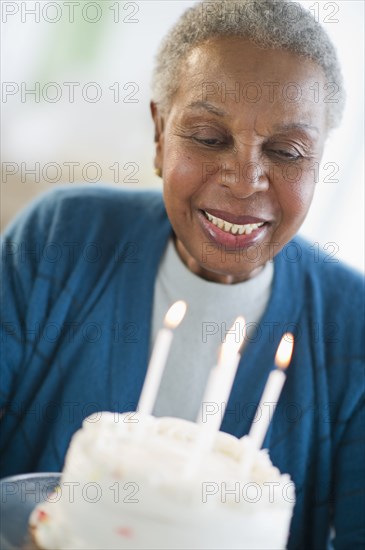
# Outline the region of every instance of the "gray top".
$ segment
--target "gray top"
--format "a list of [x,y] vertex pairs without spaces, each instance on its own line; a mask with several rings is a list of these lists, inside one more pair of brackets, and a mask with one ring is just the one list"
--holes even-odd
[[[196,421],[210,369],[217,363],[218,350],[238,315],[242,315],[247,323],[256,323],[261,319],[270,297],[273,274],[273,261],[268,262],[257,276],[242,283],[224,284],[208,281],[192,273],[179,257],[172,240],[170,240],[161,261],[155,286],[154,295],[152,325],[152,342],[154,342],[158,330],[163,326],[163,319],[170,306],[177,300],[185,300],[187,304],[187,312],[179,327],[174,332],[174,337],[154,409],[153,414],[157,416],[173,416]],[[227,335],[227,339],[236,337]]]

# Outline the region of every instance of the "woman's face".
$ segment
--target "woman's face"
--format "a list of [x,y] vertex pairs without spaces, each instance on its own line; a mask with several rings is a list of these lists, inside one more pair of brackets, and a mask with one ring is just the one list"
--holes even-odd
[[165,205],[176,237],[177,251],[190,270],[207,279],[227,283],[243,281],[253,276],[296,234],[308,211],[314,191],[317,165],[321,158],[326,130],[326,106],[317,94],[325,85],[322,70],[314,63],[282,50],[263,50],[242,39],[218,39],[192,49],[183,65],[181,82],[168,113],[161,113],[155,104],[151,104],[156,127],[157,148],[155,165],[163,171]]

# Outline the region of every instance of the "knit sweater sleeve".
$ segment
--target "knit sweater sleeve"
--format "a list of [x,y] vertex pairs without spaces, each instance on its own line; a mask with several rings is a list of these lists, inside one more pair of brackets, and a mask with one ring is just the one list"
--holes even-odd
[[[346,297],[341,312],[342,322],[346,328],[337,336],[338,343],[334,347],[328,362],[328,379],[336,379],[336,389],[332,387],[330,396],[335,412],[333,416],[333,477],[332,481],[333,493],[333,523],[335,532],[334,549],[339,550],[365,548],[365,378],[364,335],[365,331],[363,314],[364,308],[364,281],[359,277],[352,278],[348,275],[346,281],[338,280],[338,292],[344,293]],[[340,312],[332,314],[336,325],[341,323]]]
[[358,549],[365,547],[365,489],[364,485],[365,475],[365,437],[364,433],[365,417],[365,400],[362,400],[347,423],[342,439],[339,445],[335,461],[333,487],[334,487],[333,506],[335,535],[334,546],[335,550],[344,550],[349,548]]
[[[133,218],[136,211],[146,208],[146,204],[159,202],[158,198],[135,193],[105,188],[57,188],[36,200],[18,216],[5,232],[2,240],[1,287],[2,312],[1,319],[1,398],[0,407],[4,415],[4,409],[18,391],[17,379],[26,378],[28,385],[35,388],[45,372],[38,370],[30,375],[29,366],[33,364],[34,354],[43,354],[44,358],[54,357],[56,340],[65,320],[67,309],[73,304],[74,309],[85,307],[92,291],[97,292],[97,288],[117,265],[116,256],[123,262],[123,254],[129,254],[128,231],[129,216]],[[72,322],[76,314],[72,310],[70,317]]]
[[40,198],[18,217],[5,232],[2,244],[2,302],[0,364],[1,385],[0,476],[39,471],[60,471],[71,436],[80,426],[84,418],[96,410],[129,411],[138,398],[147,362],[153,284],[158,263],[171,230],[164,208],[161,193],[153,190],[132,190],[101,186],[63,186]]
[[[16,379],[26,359],[29,340],[36,338],[36,324],[32,330],[27,330],[27,317],[35,295],[34,291],[41,278],[47,276],[47,269],[51,264],[54,257],[56,243],[47,248],[47,242],[52,232],[52,226],[56,218],[58,192],[53,192],[35,201],[19,215],[7,229],[1,239],[1,323],[0,327],[1,335],[1,378],[0,407],[3,414],[11,395],[15,391]],[[46,304],[38,302],[38,308],[42,309]]]
[[365,548],[365,364],[364,335],[365,331],[364,308],[364,279],[362,275],[342,264],[335,265],[330,268],[324,262],[320,271],[322,309],[325,313],[327,331],[326,356],[326,368],[328,384],[328,397],[331,413],[328,419],[332,445],[332,492],[331,497],[332,523],[334,530],[333,546],[337,550]]

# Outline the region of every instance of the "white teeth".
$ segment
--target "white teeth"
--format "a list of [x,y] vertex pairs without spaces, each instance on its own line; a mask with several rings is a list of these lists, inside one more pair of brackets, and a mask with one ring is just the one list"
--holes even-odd
[[212,215],[205,211],[204,211],[207,218],[216,226],[226,232],[228,232],[234,235],[238,234],[241,235],[245,234],[249,235],[255,230],[264,225],[264,222],[251,224],[247,224],[243,225],[233,224],[225,220],[216,217]]

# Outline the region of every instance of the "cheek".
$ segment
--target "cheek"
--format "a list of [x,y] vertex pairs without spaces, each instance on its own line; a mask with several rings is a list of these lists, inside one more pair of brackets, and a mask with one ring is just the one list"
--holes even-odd
[[187,200],[195,194],[200,188],[202,180],[201,175],[202,171],[201,167],[201,163],[197,162],[191,154],[171,148],[167,148],[165,154],[163,167],[164,189],[164,194],[172,200]]
[[291,180],[288,178],[284,178],[276,188],[283,219],[294,221],[297,220],[299,224],[306,215],[311,204],[314,192],[314,187],[313,176],[307,174],[301,177],[296,181]]

